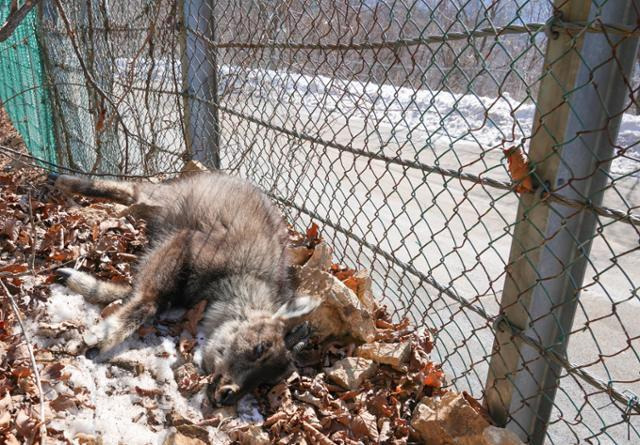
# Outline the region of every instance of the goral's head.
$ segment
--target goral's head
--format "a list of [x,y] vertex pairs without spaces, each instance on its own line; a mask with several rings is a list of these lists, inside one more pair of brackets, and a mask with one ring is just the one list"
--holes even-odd
[[207,371],[214,373],[214,381],[210,388],[210,398],[216,405],[225,405],[234,403],[244,394],[263,383],[274,384],[280,381],[293,371],[291,350],[309,335],[308,325],[300,323],[302,317],[313,311],[318,305],[318,301],[306,296],[300,296],[285,304],[274,314],[258,311],[240,319],[232,319],[221,325],[207,342],[204,352],[204,364]]

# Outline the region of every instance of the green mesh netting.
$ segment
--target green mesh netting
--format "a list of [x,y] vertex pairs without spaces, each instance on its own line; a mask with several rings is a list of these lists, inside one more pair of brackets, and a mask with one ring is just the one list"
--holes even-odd
[[[12,122],[22,137],[30,153],[34,156],[52,163],[56,163],[56,155],[50,104],[48,92],[44,86],[44,74],[42,66],[42,59],[36,34],[38,17],[37,8],[33,9],[8,39],[0,44],[0,98]],[[0,0],[0,20],[3,24],[9,12],[11,0]]]

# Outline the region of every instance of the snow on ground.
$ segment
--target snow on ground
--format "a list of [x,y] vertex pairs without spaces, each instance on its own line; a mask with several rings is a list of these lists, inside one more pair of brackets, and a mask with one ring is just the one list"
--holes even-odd
[[[65,365],[64,372],[69,374],[68,379],[61,379],[54,385],[44,384],[45,397],[50,404],[68,398],[82,402],[75,408],[67,408],[61,411],[51,410],[53,418],[48,427],[62,432],[69,442],[81,435],[100,437],[105,445],[125,443],[129,445],[163,444],[171,430],[164,425],[166,417],[173,413],[196,423],[203,419],[203,413],[212,412],[204,389],[191,396],[185,396],[178,391],[174,370],[181,362],[176,346],[177,338],[150,334],[142,338],[134,336],[121,345],[108,363],[97,363],[82,356],[74,357],[62,361]],[[89,327],[100,319],[100,308],[85,302],[82,296],[71,292],[63,286],[52,285],[50,298],[45,303],[44,318],[32,322],[30,329],[39,346],[53,351],[68,348],[73,344],[74,339],[64,335],[52,339],[38,329],[43,325],[69,322]],[[244,421],[255,422],[263,420],[256,411],[254,398],[250,395],[238,406],[239,417]],[[222,434],[210,425],[207,429],[212,440]],[[181,315],[181,310],[162,315],[166,318]],[[200,354],[200,343],[194,353],[196,359]]]
[[[536,106],[530,101],[519,101],[506,92],[499,97],[485,97],[472,94],[457,94],[446,91],[435,91],[368,82],[351,81],[319,75],[313,76],[280,70],[248,69],[232,66],[221,66],[221,90],[241,88],[243,95],[265,97],[279,90],[287,102],[299,102],[308,109],[336,110],[343,115],[358,117],[380,125],[386,125],[398,132],[410,132],[420,131],[426,133],[433,144],[451,144],[464,141],[476,144],[481,152],[502,147],[503,143],[516,145],[522,140],[530,137]],[[640,117],[624,113],[616,145],[621,149],[612,163],[611,172],[617,175],[629,174],[640,175],[638,164],[640,158]]]
[[[83,394],[85,403],[76,410],[56,412],[56,419],[51,422],[51,427],[62,431],[70,441],[79,433],[102,437],[105,444],[161,444],[167,432],[163,426],[153,430],[154,415],[165,415],[174,410],[185,417],[197,421],[203,417],[197,403],[202,400],[202,394],[190,401],[179,393],[172,369],[179,359],[174,342],[169,338],[159,338],[152,334],[144,339],[132,338],[124,344],[116,358],[119,362],[137,364],[144,370],[137,376],[129,371],[107,363],[98,363],[81,356],[69,362],[65,368],[71,374],[68,381],[59,383],[54,387],[45,389],[48,400],[54,400],[60,394]],[[53,323],[69,321],[87,326],[97,322],[100,316],[98,307],[85,302],[82,296],[72,293],[62,286],[52,286],[45,313],[49,315],[49,320],[38,320]],[[64,347],[66,340],[62,339],[51,340],[35,335],[41,347]],[[149,397],[138,395],[136,388],[148,391],[159,390],[160,394],[149,406]]]

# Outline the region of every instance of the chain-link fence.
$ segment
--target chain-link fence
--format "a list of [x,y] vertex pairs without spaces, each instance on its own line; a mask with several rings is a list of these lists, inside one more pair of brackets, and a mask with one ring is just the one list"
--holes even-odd
[[181,111],[183,107],[181,75],[179,20],[176,1],[149,2],[142,0],[136,0],[129,2],[113,2],[97,1],[65,3],[64,7],[56,2],[45,2],[42,11],[42,44],[50,89],[56,112],[54,121],[58,142],[58,157],[61,163],[82,171],[125,174],[163,171],[179,162],[184,155],[183,130]]
[[[39,34],[54,120],[57,162],[69,170],[134,176],[176,172],[191,157],[254,181],[277,201],[299,229],[317,220],[339,259],[370,269],[378,294],[394,313],[436,333],[436,359],[442,362],[453,386],[484,400],[494,417],[533,443],[637,443],[640,439],[640,344],[640,297],[640,116],[636,115],[638,79],[630,76],[637,60],[639,2],[628,0],[568,1],[304,0],[176,0],[112,2],[105,0],[55,1],[41,5]],[[525,152],[535,190],[516,194],[507,161],[512,146]]]

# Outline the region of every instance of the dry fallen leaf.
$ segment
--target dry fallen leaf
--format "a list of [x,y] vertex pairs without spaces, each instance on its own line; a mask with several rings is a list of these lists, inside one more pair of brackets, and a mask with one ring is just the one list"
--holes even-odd
[[423,381],[424,384],[429,387],[438,388],[442,387],[444,376],[444,372],[431,362],[429,362],[423,371],[425,374]]
[[50,402],[51,408],[57,411],[65,411],[76,407],[78,402],[74,396],[60,394],[57,398]]
[[185,318],[184,327],[191,335],[195,337],[197,332],[197,326],[201,319],[203,318],[205,309],[207,305],[207,300],[202,300],[193,307],[186,312],[184,318]]
[[313,222],[307,230],[306,233],[307,242],[312,245],[318,241],[319,241],[319,229],[317,224]]
[[379,434],[377,426],[377,420],[375,416],[365,409],[363,409],[353,417],[351,429],[356,439],[361,440],[364,438],[370,439],[377,443],[379,439]]
[[206,383],[208,380],[200,375],[194,363],[188,362],[175,369],[174,375],[179,391],[184,394],[192,394],[200,390]]
[[358,290],[358,283],[357,279],[352,276],[351,276],[342,281],[344,282],[343,283],[355,293],[357,294]]
[[28,270],[28,266],[25,264],[12,264],[2,267],[0,267],[0,272],[15,273],[20,273],[25,272]]
[[96,120],[95,121],[95,129],[96,133],[99,133],[103,131],[105,123],[106,111],[106,110],[103,105],[104,104],[101,104],[98,111]]
[[64,375],[62,371],[65,367],[65,365],[61,363],[53,363],[46,365],[42,372],[42,377],[50,380],[54,382],[64,379],[65,381],[69,376],[66,372]]
[[26,366],[21,366],[14,368],[11,373],[15,378],[23,378],[27,377],[32,374],[31,373],[31,368],[30,368]]
[[149,397],[154,397],[162,395],[164,393],[162,389],[157,388],[153,388],[147,389],[136,386],[135,385],[135,389],[136,393],[140,396]]
[[503,150],[508,162],[508,167],[512,180],[516,185],[514,190],[518,193],[529,193],[534,191],[532,179],[530,175],[530,167],[521,148],[517,147],[510,147],[510,148]]

